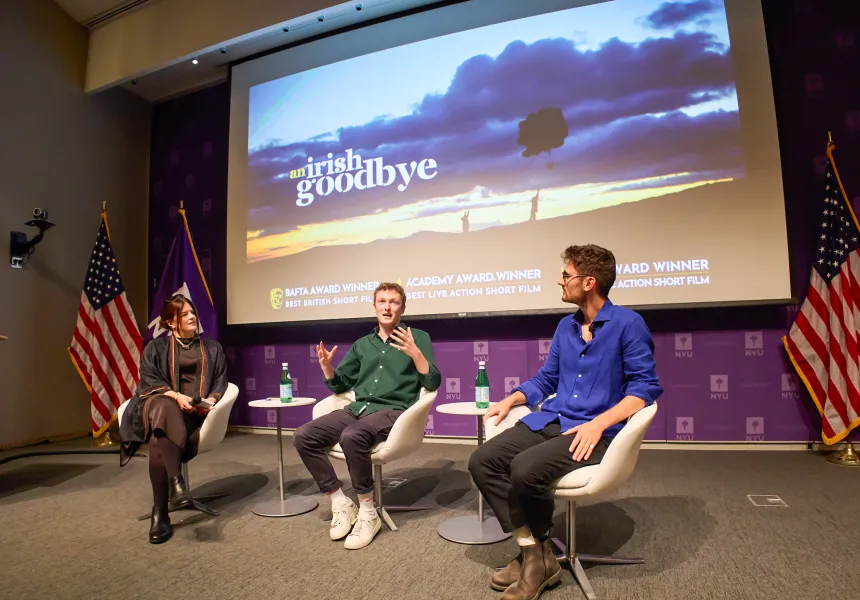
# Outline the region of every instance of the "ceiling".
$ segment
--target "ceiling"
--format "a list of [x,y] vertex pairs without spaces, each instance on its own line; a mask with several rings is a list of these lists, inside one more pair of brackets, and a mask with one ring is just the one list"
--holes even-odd
[[[153,72],[139,75],[120,84],[125,89],[152,102],[162,101],[226,79],[228,75],[228,65],[243,58],[323,33],[368,20],[433,3],[438,0],[354,0],[342,1],[332,0],[331,6],[320,13],[309,14],[293,19],[288,23],[280,23],[203,50],[196,54],[197,64],[192,63],[189,57],[164,66]],[[54,0],[66,12],[85,27],[92,27],[117,16],[125,10],[135,10],[151,2],[166,2],[170,0]],[[319,22],[318,16],[325,13],[325,22]],[[359,6],[364,9],[358,12],[355,6]]]
[[101,21],[102,17],[108,16],[121,9],[133,8],[139,5],[145,4],[148,0],[54,0],[63,10],[77,22],[85,26],[90,26]]

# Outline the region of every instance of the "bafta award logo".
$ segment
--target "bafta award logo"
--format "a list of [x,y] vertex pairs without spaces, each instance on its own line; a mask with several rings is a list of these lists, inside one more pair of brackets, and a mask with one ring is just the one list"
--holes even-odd
[[271,290],[270,294],[270,298],[271,304],[273,309],[280,309],[283,304],[284,293],[283,289],[276,288]]

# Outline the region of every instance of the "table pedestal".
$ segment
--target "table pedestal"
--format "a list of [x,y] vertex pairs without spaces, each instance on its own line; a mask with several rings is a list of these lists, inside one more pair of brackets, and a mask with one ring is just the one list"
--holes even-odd
[[254,514],[265,517],[286,517],[299,515],[315,509],[319,503],[315,498],[300,496],[285,497],[284,480],[284,469],[280,410],[276,409],[276,421],[278,445],[279,485],[279,500],[270,500],[259,503],[251,509]]
[[[440,524],[437,530],[440,536],[447,540],[457,543],[475,545],[496,543],[509,538],[512,534],[503,531],[497,517],[484,518],[483,495],[478,491],[478,514],[450,518]],[[483,443],[484,439],[483,426],[483,415],[477,415],[477,438],[479,448]]]

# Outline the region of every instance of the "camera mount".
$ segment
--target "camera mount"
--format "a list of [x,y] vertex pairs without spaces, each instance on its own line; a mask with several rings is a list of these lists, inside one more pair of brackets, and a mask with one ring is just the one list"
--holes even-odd
[[40,208],[35,208],[33,212],[33,219],[26,221],[25,225],[38,228],[39,233],[32,238],[28,240],[25,232],[16,231],[12,231],[10,237],[10,265],[14,268],[23,268],[24,264],[29,260],[29,256],[35,251],[35,246],[42,241],[44,235],[47,230],[56,225],[48,220],[48,212]]

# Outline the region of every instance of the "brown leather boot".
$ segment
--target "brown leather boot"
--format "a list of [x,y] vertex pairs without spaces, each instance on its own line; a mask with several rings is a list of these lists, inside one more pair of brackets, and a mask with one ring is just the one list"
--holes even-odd
[[502,595],[500,600],[537,600],[545,588],[555,585],[561,580],[561,568],[552,551],[551,541],[547,540],[541,543],[523,547],[523,560],[520,577],[517,582],[508,587]]
[[505,567],[495,572],[491,579],[491,586],[494,590],[503,591],[516,582],[519,578],[522,566],[522,560],[523,554],[521,550],[517,556]]

